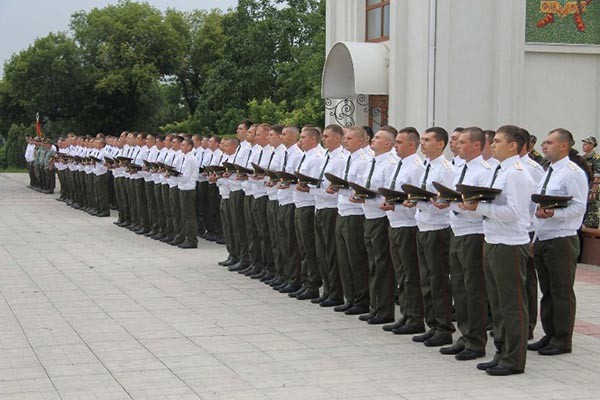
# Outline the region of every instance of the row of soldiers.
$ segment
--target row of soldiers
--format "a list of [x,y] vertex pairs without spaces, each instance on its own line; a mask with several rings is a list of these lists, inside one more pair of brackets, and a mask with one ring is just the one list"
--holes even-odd
[[27,165],[30,181],[28,187],[46,194],[54,193],[55,185],[55,177],[53,161],[57,150],[56,146],[50,138],[45,138],[26,136],[26,141],[27,145],[25,153],[25,160]]
[[[530,138],[525,130],[511,125],[485,132],[478,128],[457,129],[450,136],[443,128],[431,127],[422,136],[413,128],[382,127],[371,140],[362,127],[342,128],[334,124],[325,128],[259,125],[243,120],[237,128],[237,137],[224,139],[171,134],[166,136],[124,132],[119,138],[84,139],[71,136],[61,143],[68,171],[82,162],[101,163],[113,177],[119,216],[117,224],[184,248],[197,247],[197,235],[225,244],[230,256],[219,264],[270,285],[279,292],[351,315],[358,315],[361,320],[397,334],[414,335],[413,340],[455,356],[458,361],[484,357],[489,303],[497,352],[492,361],[476,365],[493,376],[520,373],[525,369],[525,350],[536,323],[538,278],[542,293],[541,314],[545,336],[528,347],[548,356],[571,351],[575,306],[573,286],[578,247],[576,230],[581,226],[588,186],[583,170],[567,158],[574,142],[568,130],[554,129],[541,145],[550,166],[545,170],[528,156]],[[454,308],[460,337],[452,345]],[[448,142],[456,156],[449,162],[443,154]],[[88,188],[75,182],[70,196]],[[395,322],[395,295],[400,305],[400,318]],[[426,160],[416,155],[419,147]]]
[[[524,372],[527,348],[545,356],[571,352],[575,310],[574,277],[579,246],[577,232],[582,224],[589,184],[584,171],[568,157],[574,143],[571,133],[563,129],[552,130],[541,146],[549,165],[547,170],[528,157],[529,135],[523,128],[507,125],[494,132],[471,127],[453,133],[458,155],[450,162],[443,155],[450,138],[442,127],[428,128],[421,137],[415,128],[382,127],[370,141],[363,127],[327,126],[324,131],[309,125],[300,130],[291,126],[253,125],[244,120],[237,129],[240,146],[232,146],[208,181],[220,187],[223,228],[230,257],[219,264],[266,283],[282,293],[348,314],[397,334],[413,335],[412,340],[430,347],[439,346],[442,354],[454,355],[457,360],[473,360],[484,356],[489,305],[497,351],[492,360],[476,366],[491,375],[510,375]],[[541,315],[545,336],[528,346],[536,322],[538,280],[542,292]],[[453,344],[453,308],[460,336]],[[395,322],[395,292],[398,296],[401,317]],[[426,160],[416,155],[419,147]]]

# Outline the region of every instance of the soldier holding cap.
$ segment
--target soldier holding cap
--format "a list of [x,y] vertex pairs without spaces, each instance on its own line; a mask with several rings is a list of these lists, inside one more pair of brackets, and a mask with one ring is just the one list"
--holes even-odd
[[536,193],[544,195],[573,197],[559,208],[548,208],[540,204],[536,211],[534,220],[537,239],[534,244],[535,265],[538,273],[540,287],[542,294],[540,309],[541,320],[545,335],[538,341],[528,346],[528,350],[537,350],[540,355],[555,355],[571,352],[576,303],[575,294],[573,289],[579,246],[577,231],[581,225],[585,211],[587,192],[587,181],[584,171],[569,159],[569,151],[574,143],[572,135],[569,131],[560,128],[551,131],[542,144],[542,150],[546,158],[551,164],[536,189]]
[[499,128],[494,138],[493,150],[495,158],[500,162],[494,171],[489,187],[502,190],[492,203],[472,202],[458,205],[462,210],[475,211],[477,215],[483,216],[484,246],[484,253],[487,263],[484,267],[486,286],[494,324],[494,341],[498,351],[491,361],[477,364],[477,368],[485,371],[490,375],[498,376],[522,373],[525,367],[528,330],[528,311],[525,281],[529,242],[528,230],[530,223],[529,204],[534,185],[530,176],[525,170],[518,154],[526,143],[522,130],[517,126],[507,125]]

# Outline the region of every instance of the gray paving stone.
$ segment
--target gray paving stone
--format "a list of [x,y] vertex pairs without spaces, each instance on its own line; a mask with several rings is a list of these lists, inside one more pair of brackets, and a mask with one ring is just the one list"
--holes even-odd
[[[597,399],[600,388],[600,335],[590,331],[600,326],[600,292],[597,284],[577,281],[578,323],[587,325],[589,334],[575,333],[573,354],[547,358],[529,352],[526,374],[504,378],[492,378],[474,368],[474,362],[460,363],[431,349],[365,324],[356,319],[279,295],[260,283],[226,271],[215,264],[226,257],[224,247],[202,241],[197,251],[183,251],[136,235],[113,225],[114,218],[95,218],[57,202],[54,197],[27,190],[25,174],[0,174],[0,391],[0,399],[68,399],[253,400],[284,399],[530,399]],[[488,355],[493,353],[492,343],[488,343]]]

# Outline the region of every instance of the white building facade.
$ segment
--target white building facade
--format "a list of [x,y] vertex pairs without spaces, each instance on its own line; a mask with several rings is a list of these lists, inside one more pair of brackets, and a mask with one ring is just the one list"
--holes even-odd
[[542,139],[551,128],[563,127],[573,132],[579,150],[581,139],[590,135],[600,138],[600,46],[532,44],[525,41],[525,0],[327,0],[327,32],[326,41],[327,57],[323,73],[322,95],[326,100],[326,123],[369,125],[374,128],[386,123],[396,127],[413,126],[420,131],[435,124],[451,130],[457,126],[479,126],[484,129],[495,129],[504,124],[520,125]]

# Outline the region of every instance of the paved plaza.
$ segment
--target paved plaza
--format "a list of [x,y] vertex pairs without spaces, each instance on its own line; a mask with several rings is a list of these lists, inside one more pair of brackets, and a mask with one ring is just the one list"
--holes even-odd
[[[25,399],[222,399],[226,400],[257,399],[545,399],[599,399],[600,387],[600,268],[580,265],[577,278],[578,309],[573,353],[556,357],[545,357],[529,352],[525,374],[506,377],[491,377],[475,368],[475,361],[460,362],[404,337],[383,332],[380,326],[370,326],[352,317],[284,296],[259,283],[216,265],[226,257],[225,247],[202,241],[198,250],[181,250],[114,226],[115,217],[98,219],[54,200],[58,195],[44,195],[26,188],[27,174],[0,174],[0,400]],[[488,343],[488,360],[494,352]]]

